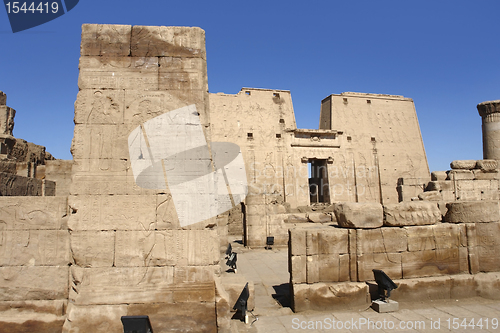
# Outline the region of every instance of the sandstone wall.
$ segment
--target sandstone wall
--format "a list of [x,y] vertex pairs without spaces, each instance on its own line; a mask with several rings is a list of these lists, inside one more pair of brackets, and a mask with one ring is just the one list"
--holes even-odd
[[[353,164],[356,176],[361,169],[379,170],[380,184],[375,180],[376,188],[369,182],[363,185],[366,192],[364,201],[377,201],[377,192],[382,193],[382,203],[398,203],[397,180],[401,178],[415,178],[430,179],[429,171],[425,152],[413,100],[399,96],[355,93],[343,93],[339,95],[331,95],[322,101],[322,119],[328,118],[326,109],[330,105],[331,119],[331,129],[343,131],[347,141],[345,147],[352,152],[349,156],[351,161],[346,162]],[[324,121],[320,125],[325,129],[328,123]],[[366,179],[363,175],[359,175],[360,180]]]
[[[303,299],[317,297],[323,288],[345,289],[345,295],[336,297],[335,292],[322,301],[323,306],[333,308],[342,303],[363,304],[366,300],[367,288],[355,283],[374,280],[372,269],[382,269],[392,280],[408,279],[494,272],[500,272],[500,261],[496,255],[500,248],[500,213],[498,201],[466,201],[449,203],[447,214],[443,217],[436,203],[420,201],[387,205],[379,212],[372,211],[368,204],[357,204],[351,203],[339,205],[335,209],[339,226],[296,227],[289,231],[289,267],[291,282],[293,286],[296,311],[314,309],[319,305]],[[402,299],[406,297],[417,297],[400,291],[397,295]],[[467,285],[474,287],[473,279],[467,279]],[[380,220],[378,225],[367,221]],[[427,294],[421,300],[431,297]],[[350,223],[342,222],[349,219]],[[346,211],[346,205],[351,207]],[[360,207],[355,211],[354,206]]]
[[67,197],[0,197],[0,326],[3,330],[15,332],[27,331],[52,332],[61,331],[68,302],[69,284],[69,266],[72,262],[70,251],[70,235],[67,228]]
[[195,105],[208,142],[210,140],[204,31],[198,28],[94,25],[83,25],[80,64],[79,91],[75,107],[75,131],[72,145],[73,163],[69,202],[72,212],[68,224],[71,233],[70,242],[74,263],[70,271],[70,305],[64,331],[97,331],[122,332],[120,315],[149,315],[155,332],[190,330],[204,332],[216,331],[214,275],[218,268],[219,252],[215,218],[181,229],[169,188],[152,189],[140,188],[135,181],[129,149],[129,134],[149,120],[181,107]]

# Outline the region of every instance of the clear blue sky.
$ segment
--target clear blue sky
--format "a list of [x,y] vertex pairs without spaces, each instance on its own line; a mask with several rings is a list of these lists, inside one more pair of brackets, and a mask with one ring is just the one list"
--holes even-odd
[[189,1],[148,0],[144,1],[81,0],[74,9],[57,19],[29,30],[12,34],[5,9],[0,9],[0,89],[7,94],[7,105],[17,110],[14,136],[45,146],[56,158],[71,159],[70,148],[73,132],[73,106],[76,99],[81,25],[86,23],[181,26],[198,26],[206,30],[209,92],[237,93],[241,87],[254,87],[291,90],[298,127],[318,128],[320,101],[328,95],[349,91],[403,95],[414,100],[431,171],[449,169],[449,163],[456,159],[482,159],[481,120],[475,107],[479,102],[500,99],[500,1],[421,1]]

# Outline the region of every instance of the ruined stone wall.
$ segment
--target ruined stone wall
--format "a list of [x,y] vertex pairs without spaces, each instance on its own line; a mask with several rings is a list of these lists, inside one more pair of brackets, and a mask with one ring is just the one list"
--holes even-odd
[[[343,303],[366,303],[367,286],[356,282],[374,281],[372,269],[381,269],[392,279],[404,285],[411,283],[400,280],[433,277],[447,277],[451,275],[475,274],[500,271],[500,261],[496,254],[500,249],[500,214],[498,201],[468,201],[447,203],[447,210],[443,216],[436,203],[425,201],[412,202],[386,205],[378,208],[370,204],[347,203],[336,205],[335,209],[338,225],[317,227],[297,228],[290,230],[289,270],[294,292],[295,310],[300,311],[319,307],[312,300],[319,297],[323,289],[333,288],[334,292],[324,296],[322,306],[333,308]],[[472,278],[463,277],[463,287],[476,289]],[[411,298],[418,300],[418,295],[406,295],[400,292],[400,299]],[[421,301],[431,297],[428,293],[423,293]],[[345,294],[336,295],[335,290],[344,290]]]
[[[219,250],[215,218],[182,228],[169,189],[140,188],[136,183],[133,172],[134,161],[129,153],[129,134],[151,119],[182,107],[195,105],[208,142],[210,138],[207,96],[207,82],[204,31],[198,28],[103,25],[83,25],[80,64],[79,91],[75,107],[75,126],[72,150],[74,160],[69,200],[72,213],[68,225],[71,232],[71,251],[74,263],[70,271],[70,305],[64,331],[97,331],[122,332],[120,315],[149,315],[155,331],[169,330],[211,332],[216,331],[214,273],[218,270]],[[144,156],[151,147],[146,144],[140,156]]]
[[69,266],[72,262],[70,254],[70,237],[67,227],[67,197],[22,197],[0,197],[0,326],[2,331],[11,332],[31,331],[36,332],[60,332],[65,318],[65,311],[68,302],[69,284]]
[[[343,93],[339,95],[331,95],[322,101],[322,119],[327,117],[327,107],[331,105],[331,129],[343,131],[348,143],[345,147],[349,153],[343,155],[352,159],[352,163],[354,170],[378,170],[380,175],[380,183],[373,189],[372,181],[360,174],[358,178],[366,191],[364,196],[358,196],[365,201],[391,203],[398,202],[397,182],[399,178],[418,178],[429,179],[430,176],[425,152],[413,100],[399,96],[355,93]],[[323,126],[328,123],[322,122]]]

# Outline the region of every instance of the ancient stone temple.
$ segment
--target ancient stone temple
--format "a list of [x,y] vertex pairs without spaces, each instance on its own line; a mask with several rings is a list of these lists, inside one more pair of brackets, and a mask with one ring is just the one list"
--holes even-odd
[[6,94],[0,93],[0,332],[123,332],[121,316],[149,315],[155,332],[230,332],[232,309],[242,288],[248,281],[251,309],[255,292],[252,281],[242,275],[225,273],[224,254],[229,234],[249,248],[263,248],[271,239],[276,247],[287,247],[293,311],[336,309],[371,304],[372,269],[384,269],[400,286],[393,297],[400,300],[422,300],[476,296],[498,298],[500,231],[497,119],[498,101],[480,103],[477,108],[483,120],[484,160],[452,161],[450,171],[429,171],[413,100],[402,96],[358,93],[333,94],[321,101],[318,129],[297,129],[290,91],[282,90],[243,88],[238,94],[208,93],[205,34],[201,28],[86,24],[82,26],[80,69],[75,107],[71,161],[56,160],[43,148],[13,136],[15,110],[6,106]]

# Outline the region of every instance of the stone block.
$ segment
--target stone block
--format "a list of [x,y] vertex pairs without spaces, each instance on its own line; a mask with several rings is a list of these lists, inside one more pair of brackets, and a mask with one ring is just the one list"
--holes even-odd
[[292,306],[294,312],[300,312],[310,310],[320,311],[343,310],[354,308],[369,304],[368,287],[365,283],[347,282],[342,283],[317,283],[312,285],[304,284],[293,284],[293,299]]
[[429,182],[427,186],[426,191],[454,191],[455,187],[455,185],[453,181],[448,180],[442,180],[438,181],[433,181]]
[[154,229],[156,224],[156,213],[157,201],[155,196],[122,195],[106,196],[83,196],[69,196],[69,205],[73,211],[68,222],[69,230],[134,230],[141,231]]
[[476,166],[476,160],[455,160],[450,163],[450,167],[455,170],[471,170],[475,168]]
[[161,57],[158,62],[159,66],[159,76],[158,80],[159,90],[203,90],[207,92],[208,88],[206,70],[206,61],[202,59],[198,58]]
[[448,210],[444,218],[444,221],[454,223],[465,223],[488,222],[500,221],[500,215],[498,202],[494,201],[462,201],[460,202],[456,202],[448,203],[447,206]]
[[[370,281],[374,280],[373,269],[379,269],[384,271],[391,279],[395,279],[402,278],[402,253],[366,253],[361,255],[357,254],[358,276],[358,281]],[[403,256],[405,253],[403,251]]]
[[317,223],[328,223],[332,221],[331,215],[330,214],[320,213],[312,212],[314,213],[307,213],[307,217],[310,222]]
[[472,252],[476,254],[478,263],[478,271],[483,272],[494,272],[500,270],[500,258],[498,254],[500,253],[500,223],[496,222],[497,223],[479,223],[475,224],[475,228],[476,236],[475,240],[471,240],[471,247],[476,249]]
[[309,221],[308,216],[307,218],[307,213],[294,213],[288,215],[287,223],[305,223]]
[[459,169],[455,169],[450,171],[449,170],[447,180],[473,180],[474,178],[474,173],[470,170]]
[[485,172],[496,172],[498,168],[498,162],[499,161],[490,159],[491,160],[477,160],[476,163],[476,169],[479,169]]
[[349,245],[348,243],[349,249],[349,280],[352,281],[357,281],[357,275],[358,277],[357,268],[357,231],[359,230],[353,229],[349,229]]
[[82,24],[81,44],[80,51],[81,56],[130,56],[130,49],[131,33],[132,27],[128,25],[89,24]]
[[446,180],[447,176],[447,172],[445,171],[435,171],[431,172],[431,181],[442,181]]
[[[115,245],[116,231],[87,231],[71,231],[71,252],[75,264],[81,267],[111,267],[115,265]],[[128,245],[133,246],[133,243]]]
[[67,299],[68,295],[68,280],[69,268],[66,264],[65,266],[20,266],[0,267],[0,301],[15,301],[38,300],[44,300]]
[[309,284],[315,283],[319,282],[319,270],[320,266],[319,255],[315,254],[313,255],[307,255],[306,258],[306,282]]
[[424,191],[424,186],[422,185],[414,186],[416,185],[398,185],[397,190],[398,192],[399,202],[404,202],[413,200],[412,199],[412,198],[416,197]]
[[42,196],[43,192],[43,184],[42,180],[38,179],[20,176],[15,174],[7,173],[0,172],[0,196]]
[[372,306],[371,306],[376,312],[380,313],[384,313],[395,312],[399,310],[399,303],[393,300],[388,299],[385,301],[381,301],[379,300],[373,301]]
[[290,270],[289,268],[291,281],[293,284],[300,283],[306,283],[307,281],[307,265],[306,256],[304,255],[298,255],[300,256],[294,255],[296,256],[291,256],[290,261]]
[[0,161],[0,172],[2,173],[17,174],[17,168],[16,164],[18,164],[14,161]]
[[117,267],[137,267],[160,266],[174,265],[189,266],[204,266],[213,265],[219,262],[218,239],[216,230],[165,230],[161,231],[157,230],[145,231],[124,231],[120,230],[116,232],[116,241],[114,259],[114,265]]
[[490,273],[481,273],[474,275],[474,282],[477,292],[477,296],[489,299],[500,299],[500,273],[496,272]]
[[314,229],[312,230],[308,229],[307,231],[306,229],[306,254],[309,255],[314,255],[318,254],[319,250],[318,245],[318,229]]
[[450,299],[451,296],[452,280],[450,276],[437,276],[433,277],[427,277],[421,278],[405,279],[394,281],[399,287],[391,292],[391,299],[401,302],[424,302],[432,300],[446,299]]
[[124,120],[125,94],[125,90],[105,90],[83,89],[78,92],[77,99],[75,103],[75,108],[74,123],[91,125],[98,124],[123,124]]
[[500,179],[499,173],[495,170],[495,172],[488,172],[478,169],[474,169],[476,170],[473,170],[474,175],[474,179],[479,180],[496,180]]
[[[71,284],[70,301],[76,304],[111,304],[134,303],[172,303],[182,298],[186,301],[215,301],[214,272],[214,267],[205,266],[191,267],[173,266],[158,267],[81,268],[74,266],[71,269]],[[191,297],[186,295],[191,292]]]
[[318,254],[318,276],[319,282],[338,282],[349,281],[349,254]]
[[234,312],[233,307],[240,295],[247,282],[248,282],[249,298],[247,303],[247,307],[251,312],[255,307],[255,289],[253,281],[248,281],[244,276],[232,274],[228,275],[223,275],[221,278],[222,285],[228,295],[228,302],[231,307],[230,311]]
[[393,253],[402,252],[407,250],[407,233],[405,229],[399,228],[378,228],[380,229],[366,230],[357,230],[357,255],[375,253]]
[[0,105],[6,105],[6,101],[7,97],[5,93],[1,91],[0,92]]
[[92,56],[81,56],[79,65],[80,71],[78,82],[79,89],[115,89],[158,90],[158,77],[159,73],[158,66],[158,58],[154,57],[122,57],[112,56],[108,57]]
[[201,58],[206,60],[205,43],[205,33],[201,28],[195,27],[176,27],[154,26],[132,26],[131,52],[131,56],[166,57]]
[[451,282],[450,297],[452,299],[459,299],[477,297],[477,292],[475,286],[474,279],[474,275],[468,274],[460,274],[456,275],[450,275]]
[[377,228],[383,226],[383,210],[382,205],[375,203],[358,203],[347,202],[343,203],[335,204],[335,210],[334,210],[339,226],[346,228]]
[[69,233],[65,230],[4,230],[0,232],[0,266],[64,266],[70,264],[69,251]]
[[67,214],[67,197],[0,197],[0,215],[2,218],[3,225],[1,229],[6,230],[28,230],[32,229],[51,230],[56,230],[66,228]]
[[442,194],[438,191],[427,191],[429,192],[424,192],[418,195],[418,198],[423,201],[439,201],[443,200],[443,198]]
[[466,233],[464,225],[451,224],[447,223],[444,223],[431,226],[425,226],[405,227],[408,237],[408,251],[412,252],[428,250],[456,248],[462,246],[466,246]]
[[294,256],[297,255],[306,255],[306,230],[302,228],[294,228],[289,230],[290,248],[290,255]]
[[468,261],[467,248],[456,248],[450,248],[429,250],[410,252],[406,252],[402,254],[403,279],[410,278],[453,274],[468,273]]
[[348,253],[348,246],[349,242],[348,237],[348,230],[338,228],[328,227],[329,228],[320,229],[318,232],[318,254],[341,254]]
[[384,206],[384,225],[389,226],[427,225],[434,224],[442,220],[442,216],[440,211],[438,208],[436,203],[420,201],[414,201],[412,202],[405,202],[397,204],[389,204]]
[[[115,168],[110,170],[111,163],[115,160],[119,163],[129,160],[128,136],[131,132],[126,128],[109,124],[105,125],[98,125],[88,126],[84,124],[75,125],[73,141],[72,140],[71,150],[74,160],[80,160],[97,159],[99,164],[99,170],[108,171],[119,171]],[[79,168],[76,168],[72,171],[77,172]],[[81,171],[88,171],[84,169]],[[121,173],[124,175],[127,173]]]

